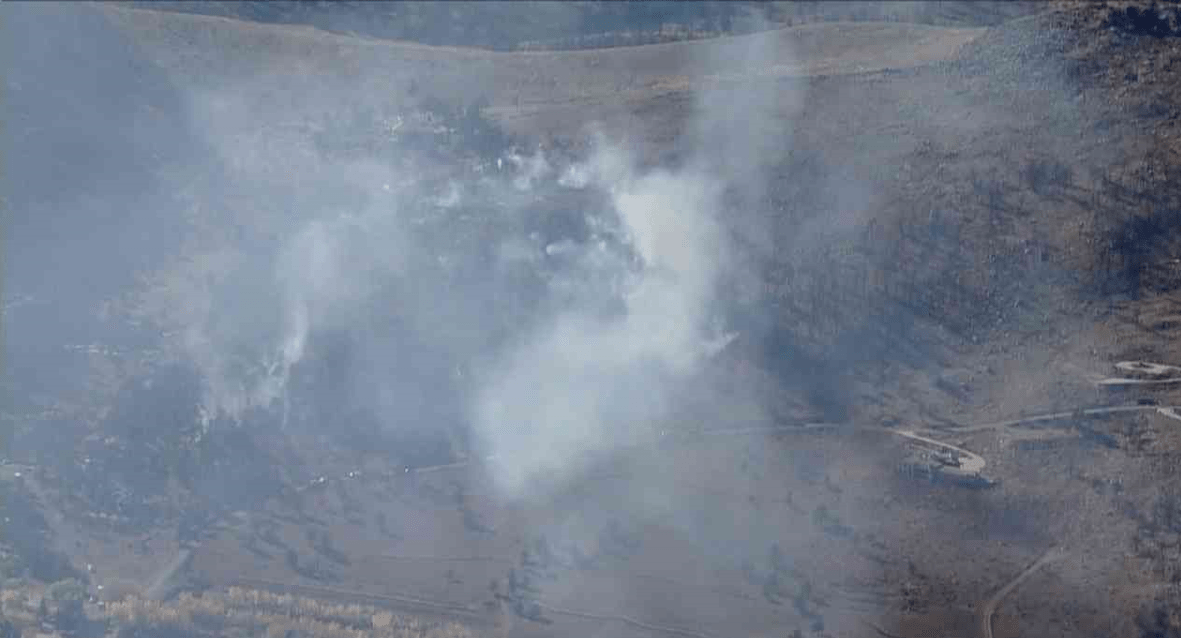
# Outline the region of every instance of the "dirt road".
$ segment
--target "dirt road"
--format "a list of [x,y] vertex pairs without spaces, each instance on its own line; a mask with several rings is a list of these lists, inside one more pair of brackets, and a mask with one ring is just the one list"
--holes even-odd
[[143,597],[148,600],[159,601],[167,597],[173,587],[176,575],[186,567],[193,555],[193,548],[182,548],[174,558],[174,559],[162,568],[143,591]]
[[940,431],[959,434],[963,433],[1005,428],[1035,423],[1077,418],[1085,416],[1094,416],[1118,413],[1155,411],[1171,418],[1176,418],[1164,412],[1179,410],[1180,406],[1134,405],[1132,406],[1122,406],[1087,408],[1034,415],[1004,421],[949,428]]
[[1035,561],[1013,579],[1001,588],[987,600],[980,610],[980,638],[993,638],[992,623],[992,618],[998,605],[1014,590],[1039,569],[1048,563],[1062,556],[1062,549],[1053,545]]
[[958,474],[971,475],[979,474],[986,465],[985,459],[979,455],[960,447],[956,446],[923,436],[909,430],[893,430],[892,432],[900,436],[932,445],[957,455],[960,465],[956,467],[948,467],[944,471]]

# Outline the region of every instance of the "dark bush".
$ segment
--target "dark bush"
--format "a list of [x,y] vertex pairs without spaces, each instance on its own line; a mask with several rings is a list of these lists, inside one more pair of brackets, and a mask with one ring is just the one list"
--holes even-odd
[[[1136,215],[1117,224],[1109,231],[1107,240],[1106,265],[1103,281],[1105,292],[1129,294],[1136,298],[1142,293],[1153,265],[1160,260],[1162,254],[1170,248],[1177,236],[1175,222],[1178,215],[1172,210],[1161,210],[1149,215]],[[1169,282],[1163,282],[1167,289]]]
[[1181,638],[1181,619],[1178,615],[1176,601],[1172,603],[1158,599],[1150,607],[1143,610],[1136,620],[1136,624],[1140,633],[1140,638]]
[[1037,159],[1028,163],[1022,171],[1022,175],[1029,188],[1039,195],[1044,195],[1055,189],[1064,189],[1070,186],[1073,178],[1073,173],[1069,166],[1057,160]]
[[1155,3],[1145,8],[1130,6],[1123,9],[1112,9],[1107,18],[1107,26],[1134,35],[1145,35],[1153,37],[1176,37],[1181,36],[1181,26],[1176,7],[1162,7]]
[[1174,534],[1181,534],[1181,492],[1174,489],[1170,489],[1160,496],[1154,504],[1152,512],[1151,525],[1161,531]]

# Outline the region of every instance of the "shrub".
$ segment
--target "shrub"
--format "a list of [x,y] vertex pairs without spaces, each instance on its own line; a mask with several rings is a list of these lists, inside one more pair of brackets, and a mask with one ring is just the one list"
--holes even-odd
[[1134,35],[1146,35],[1154,37],[1176,37],[1181,36],[1181,22],[1178,18],[1176,9],[1168,10],[1153,3],[1152,7],[1143,7],[1129,6],[1122,9],[1116,8],[1111,9],[1106,21],[1107,26]]
[[50,602],[51,611],[55,624],[62,629],[74,629],[85,620],[83,604],[87,594],[87,589],[80,581],[71,578],[53,583],[47,588],[45,596]]
[[1068,165],[1056,160],[1049,160],[1037,159],[1028,163],[1022,171],[1022,176],[1031,190],[1040,195],[1047,193],[1056,188],[1060,189],[1069,187],[1073,179],[1073,173]]
[[1169,489],[1160,496],[1154,504],[1152,515],[1152,523],[1155,528],[1174,534],[1181,534],[1181,491],[1174,489]]
[[25,574],[27,567],[21,557],[11,552],[4,552],[0,557],[0,579],[13,578],[19,577]]
[[1181,638],[1181,617],[1176,610],[1176,606],[1166,601],[1157,599],[1151,607],[1143,610],[1136,620],[1141,638]]

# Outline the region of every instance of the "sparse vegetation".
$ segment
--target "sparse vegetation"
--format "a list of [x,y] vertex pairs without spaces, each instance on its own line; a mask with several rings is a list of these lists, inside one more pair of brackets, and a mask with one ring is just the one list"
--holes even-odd
[[1176,604],[1178,598],[1174,597],[1171,601],[1158,598],[1144,608],[1137,618],[1136,623],[1139,633],[1139,638],[1181,638],[1181,615]]
[[[66,557],[53,550],[49,537],[50,531],[49,524],[36,503],[25,490],[15,489],[7,482],[0,482],[0,520],[10,521],[0,526],[0,577],[14,578],[27,576],[43,582],[54,582],[77,577],[77,572]],[[11,521],[20,521],[19,525],[11,524]]]
[[1181,490],[1170,486],[1156,499],[1151,516],[1151,524],[1153,528],[1165,533],[1174,534],[1181,538]]
[[[53,626],[64,631],[99,613],[119,638],[470,636],[468,626],[405,617],[375,606],[343,605],[226,586],[235,570],[341,596],[376,590],[469,617],[501,610],[565,633],[560,596],[578,597],[581,582],[627,583],[620,593],[684,599],[688,617],[701,589],[722,609],[729,597],[800,618],[823,636],[826,614],[842,614],[848,580],[879,595],[868,603],[912,616],[972,605],[991,588],[1000,564],[1061,533],[1074,551],[1123,550],[1114,539],[1137,527],[1128,578],[1160,595],[1133,621],[1136,601],[1072,599],[1067,617],[1081,609],[1142,638],[1177,638],[1181,496],[1147,477],[1174,481],[1177,464],[1164,413],[1145,411],[1135,427],[1101,427],[1078,406],[1097,400],[1089,377],[1042,393],[1037,383],[1069,365],[1095,373],[1120,348],[1174,357],[1181,219],[1173,101],[1135,94],[1176,65],[1144,48],[1177,35],[1175,15],[1162,8],[1118,8],[1080,39],[1115,38],[1125,58],[1078,53],[1050,18],[975,34],[869,25],[810,27],[799,33],[820,34],[822,54],[790,73],[808,75],[800,112],[776,113],[795,124],[786,158],[769,168],[766,193],[736,200],[720,217],[759,216],[735,259],[751,258],[751,282],[724,281],[720,306],[742,336],[716,359],[720,378],[742,371],[733,393],[775,397],[760,422],[892,423],[899,429],[997,421],[1050,401],[1080,422],[1051,439],[1028,427],[1017,442],[983,428],[956,444],[981,451],[1012,481],[991,493],[951,492],[935,482],[896,488],[877,453],[807,433],[808,443],[783,443],[777,432],[733,455],[719,436],[668,468],[708,476],[687,513],[645,492],[625,500],[653,507],[668,542],[650,541],[655,528],[588,506],[567,520],[526,503],[508,517],[496,495],[475,485],[477,449],[464,456],[473,379],[496,368],[451,342],[468,338],[495,354],[559,282],[533,265],[563,260],[556,237],[590,243],[606,235],[594,196],[530,191],[503,180],[525,143],[505,131],[572,131],[591,119],[619,117],[646,146],[643,161],[678,163],[685,154],[668,150],[691,124],[696,79],[670,63],[700,45],[560,55],[540,51],[683,40],[756,28],[740,4],[683,3],[661,16],[652,3],[558,4],[492,11],[480,5],[366,3],[340,22],[320,3],[242,3],[172,8],[319,27],[338,36],[299,29],[292,48],[327,51],[342,87],[375,50],[419,74],[403,96],[375,90],[377,107],[343,107],[323,120],[296,123],[302,152],[345,165],[358,182],[316,206],[384,211],[387,169],[412,151],[453,168],[472,184],[496,184],[394,211],[413,220],[425,262],[362,309],[363,325],[313,331],[280,410],[259,410],[206,429],[197,408],[206,389],[192,370],[128,363],[99,409],[77,410],[49,426],[15,417],[27,456],[50,470],[37,486],[3,478],[0,511],[0,638]],[[48,540],[105,564],[93,582],[152,569],[122,565],[178,540],[196,556],[189,593],[170,603],[130,599],[86,607],[84,579]],[[232,27],[248,58],[286,37],[283,29],[195,19],[177,27],[161,17],[141,48],[185,73],[206,39]],[[533,52],[502,56],[492,82],[456,88],[430,77],[440,68],[462,68],[485,54],[349,39],[343,32]],[[772,24],[895,19],[898,7],[853,2],[770,4],[758,8]],[[692,553],[747,551],[718,512],[740,529],[769,530],[792,545],[757,545],[740,578],[710,563],[675,565],[685,582],[650,572]],[[399,338],[386,352],[368,353],[368,343],[402,335],[402,322],[436,328],[453,316],[476,316],[484,325],[509,326],[472,337],[447,328],[442,349]],[[1048,132],[1035,93],[1059,80],[1048,55],[1093,58],[1061,71],[1071,85],[1060,102],[1074,137]],[[1022,629],[1050,627],[1047,599],[1063,579],[1043,579],[1020,607]],[[194,205],[192,218],[230,236],[250,224],[252,208],[229,196],[216,223]],[[464,293],[420,316],[399,315],[425,282]],[[923,2],[909,8],[927,24],[953,15],[1007,11]],[[620,621],[611,592],[587,595],[585,616]],[[903,31],[936,42],[915,58],[888,55]],[[1119,395],[1145,408],[1171,405],[1170,387]],[[357,382],[396,368],[423,372],[406,385]],[[256,197],[285,219],[319,183],[286,200]],[[689,434],[662,439],[659,462],[696,443]],[[435,546],[480,548],[477,556],[422,555]],[[688,415],[721,426],[737,418],[725,402],[716,415]],[[849,53],[835,45],[850,31],[872,43]],[[412,473],[410,467],[469,459],[471,466]],[[291,52],[292,78],[317,67]],[[582,82],[614,88],[625,100],[583,89]],[[1106,68],[1128,85],[1096,85]],[[98,546],[91,534],[112,538],[120,556]],[[638,80],[634,60],[661,68]],[[391,476],[368,479],[369,467],[385,464]],[[90,353],[89,370],[116,356]],[[499,245],[509,236],[529,238],[524,247]],[[1071,567],[1083,573],[1102,562],[1086,559]],[[767,83],[786,92],[795,75]],[[900,507],[905,530],[888,529]],[[159,42],[185,44],[175,58]],[[955,543],[968,531],[972,554]],[[611,482],[604,501],[621,501]],[[200,288],[216,277],[199,270]],[[378,555],[398,568],[374,567]]]
[[328,638],[466,638],[473,635],[470,629],[458,623],[430,621],[399,615],[383,609],[362,605],[342,605],[242,588],[231,588],[224,593],[207,592],[199,596],[183,593],[175,602],[161,603],[132,598],[108,604],[103,616],[112,623],[119,636],[153,638],[157,637],[254,636],[261,635],[282,637],[294,635]]
[[1172,168],[1154,172],[1151,180],[1142,175],[1105,175],[1095,197],[1096,239],[1102,248],[1096,269],[1094,285],[1097,293],[1105,296],[1128,295],[1137,300],[1142,295],[1157,295],[1181,288],[1181,279],[1171,266],[1170,258],[1181,245],[1181,234],[1177,231],[1181,215],[1181,190],[1172,178]]
[[501,157],[517,142],[487,116],[490,104],[485,96],[466,104],[453,104],[433,96],[426,96],[421,102],[418,109],[408,113],[393,110],[363,106],[342,112],[324,115],[320,121],[309,125],[312,130],[310,137],[317,151],[329,159],[356,158],[398,158],[400,153],[408,149],[454,160],[470,155],[484,162]]
[[1022,172],[1026,183],[1030,190],[1039,195],[1045,195],[1053,191],[1061,191],[1071,186],[1073,177],[1070,167],[1066,164],[1060,161],[1052,159],[1035,159],[1026,164]]

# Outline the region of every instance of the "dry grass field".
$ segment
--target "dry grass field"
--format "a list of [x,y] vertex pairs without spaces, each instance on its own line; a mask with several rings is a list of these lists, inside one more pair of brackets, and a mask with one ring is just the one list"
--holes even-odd
[[[72,430],[1,467],[4,560],[41,544],[70,563],[88,587],[84,631],[121,636],[513,636],[856,637],[1179,636],[1181,599],[1181,429],[1178,372],[1117,364],[1136,361],[1180,365],[1181,78],[1180,19],[1133,3],[1061,3],[989,27],[898,22],[811,22],[756,34],[608,49],[500,52],[420,44],[109,3],[52,8],[93,21],[181,96],[179,106],[221,166],[162,164],[177,206],[151,213],[185,234],[99,304],[103,320],[150,327],[164,336],[154,350],[70,354],[87,381],[44,420]],[[691,384],[653,431],[585,453],[512,493],[497,488],[516,458],[486,458],[450,429],[447,453],[376,444],[347,414],[316,414],[313,429],[272,425],[237,430],[222,443],[186,430],[186,445],[220,451],[184,467],[181,449],[149,427],[107,431],[137,373],[192,349],[191,319],[250,304],[249,294],[210,307],[198,293],[247,270],[254,246],[270,246],[340,173],[374,191],[397,192],[487,176],[538,148],[555,164],[592,151],[598,134],[627,143],[643,167],[682,166],[699,151],[703,96],[729,98],[741,126],[730,133],[763,149],[749,173],[759,192],[719,213],[754,278],[726,292],[743,300],[738,335],[692,379],[727,397],[759,396],[756,417],[697,401]],[[502,225],[597,205],[589,195],[489,188],[481,207],[525,210],[521,220],[480,219],[438,232],[471,254]],[[53,627],[37,565],[27,558],[23,578],[5,578],[0,620],[32,637]],[[452,148],[456,132],[422,114],[441,104],[460,113],[453,128],[488,126],[514,141],[513,159],[410,148],[409,138]],[[356,120],[375,150],[360,159],[329,161],[321,143],[332,122]],[[451,305],[398,321],[447,324],[441,317],[498,310],[499,297],[483,306]],[[133,483],[131,467],[155,487],[151,502],[99,496]],[[985,462],[977,482],[954,480],[965,451]],[[18,441],[35,441],[43,422],[11,415]],[[722,140],[709,137],[721,170],[744,174]],[[165,102],[146,103],[133,128],[149,126]],[[222,172],[249,175],[205,197]],[[353,380],[326,363],[323,377],[346,387]],[[407,360],[433,370],[412,345],[399,344]],[[190,417],[160,407],[161,428]],[[10,333],[26,330],[13,303]],[[389,259],[416,249],[390,242]],[[423,419],[451,411],[423,403]],[[14,521],[43,519],[18,535]],[[431,379],[469,374],[458,365]]]

